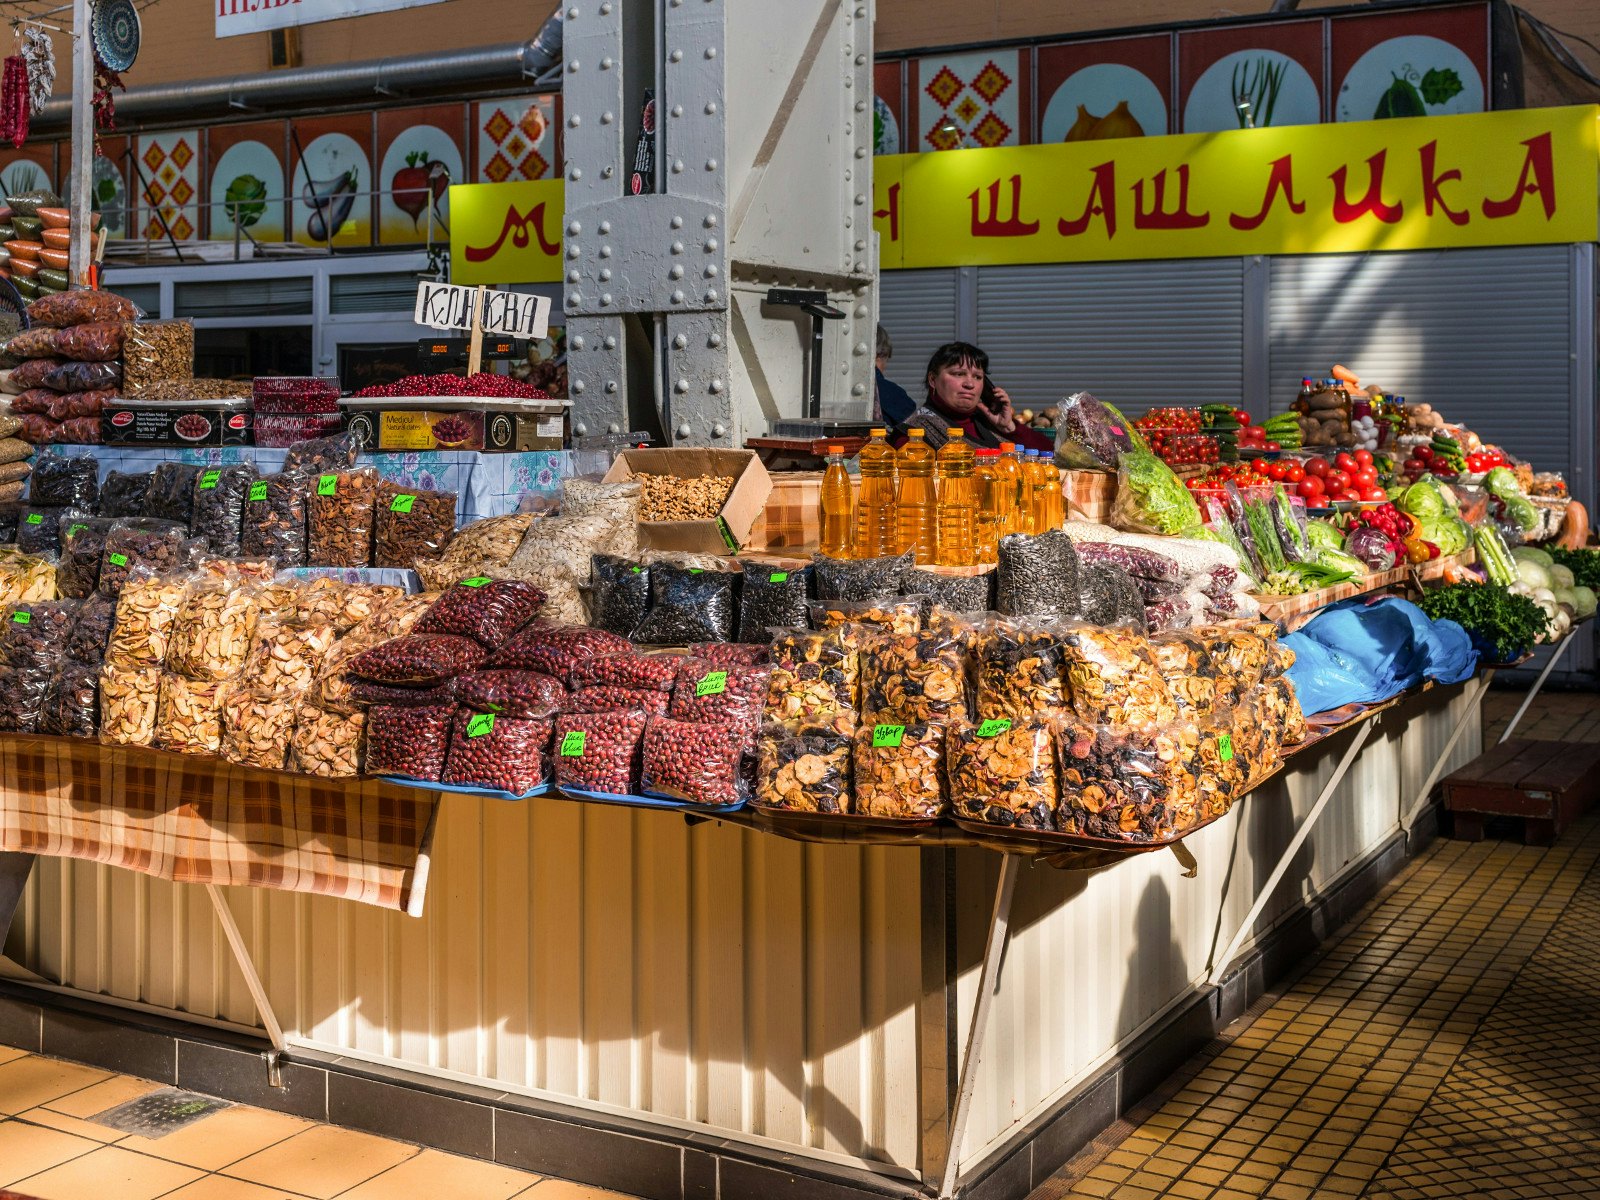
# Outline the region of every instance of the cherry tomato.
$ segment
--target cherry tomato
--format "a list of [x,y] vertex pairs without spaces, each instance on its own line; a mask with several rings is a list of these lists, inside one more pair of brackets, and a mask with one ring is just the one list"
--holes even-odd
[[1269,441],[1264,444],[1264,449],[1270,452],[1276,452],[1281,450],[1281,444],[1276,441]]
[[1287,476],[1287,465],[1280,462],[1275,462],[1270,464],[1268,474],[1272,480],[1281,482],[1285,480]]
[[1287,467],[1286,481],[1296,483],[1303,481],[1306,477],[1305,472],[1301,464],[1294,462],[1290,462]]
[[1367,486],[1360,489],[1359,496],[1362,501],[1382,501],[1387,499],[1387,494],[1380,488],[1373,486]]
[[1258,473],[1264,473],[1270,465],[1267,459],[1261,458],[1255,458],[1250,464],[1250,469]]
[[1373,463],[1373,454],[1368,450],[1363,448],[1355,451],[1354,454],[1355,461],[1362,467],[1370,467]]
[[1321,479],[1315,476],[1307,476],[1298,483],[1296,490],[1298,494],[1310,501],[1318,499],[1324,494],[1324,487]]
[[1337,469],[1341,471],[1350,472],[1356,470],[1356,460],[1350,453],[1342,451],[1335,456],[1334,464]]

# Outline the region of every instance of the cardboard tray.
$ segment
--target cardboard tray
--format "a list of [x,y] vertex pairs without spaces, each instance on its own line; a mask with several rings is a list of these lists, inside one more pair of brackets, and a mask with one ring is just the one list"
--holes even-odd
[[622,482],[643,475],[667,475],[690,479],[705,475],[734,477],[735,483],[718,517],[711,519],[638,523],[640,547],[659,550],[731,555],[749,543],[752,528],[765,506],[773,488],[771,477],[752,450],[658,448],[621,450],[603,482]]

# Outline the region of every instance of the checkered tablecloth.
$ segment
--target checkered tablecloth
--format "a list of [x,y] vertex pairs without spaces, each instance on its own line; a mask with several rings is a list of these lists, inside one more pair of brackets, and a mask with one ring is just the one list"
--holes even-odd
[[106,747],[79,739],[0,735],[0,850],[80,859],[112,865],[180,882],[268,888],[333,896],[421,915],[438,794],[366,780],[337,781],[255,770],[219,760],[145,749]]

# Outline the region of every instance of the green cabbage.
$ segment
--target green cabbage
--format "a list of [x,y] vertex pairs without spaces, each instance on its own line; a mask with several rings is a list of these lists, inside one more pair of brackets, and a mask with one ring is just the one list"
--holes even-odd
[[1305,530],[1312,547],[1317,550],[1342,550],[1344,538],[1338,527],[1327,521],[1318,518],[1306,521]]
[[1579,618],[1587,618],[1595,615],[1597,607],[1597,598],[1595,592],[1589,588],[1581,585],[1576,585],[1571,590],[1574,596],[1576,613]]
[[1570,568],[1559,564],[1552,563],[1547,568],[1555,588],[1572,588],[1577,584]]
[[1402,492],[1397,502],[1399,509],[1416,518],[1457,511],[1459,505],[1452,491],[1433,475],[1425,475]]
[[1535,562],[1548,569],[1554,566],[1555,562],[1551,554],[1544,550],[1535,547],[1519,546],[1512,551],[1513,558],[1520,560],[1527,560]]
[[1512,469],[1503,466],[1493,468],[1483,477],[1482,486],[1493,495],[1504,499],[1513,495],[1522,496],[1522,490]]

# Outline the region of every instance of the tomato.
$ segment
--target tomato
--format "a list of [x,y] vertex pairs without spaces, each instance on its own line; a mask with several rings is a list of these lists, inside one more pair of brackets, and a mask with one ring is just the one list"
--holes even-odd
[[1382,489],[1375,486],[1365,486],[1360,489],[1359,496],[1362,501],[1383,501],[1387,499],[1387,495]]
[[1250,469],[1255,472],[1260,473],[1265,473],[1271,464],[1264,458],[1255,458],[1250,464]]
[[1353,479],[1356,484],[1363,488],[1376,487],[1378,479],[1377,474],[1371,467],[1364,467],[1354,472]]
[[1354,457],[1357,463],[1362,467],[1370,467],[1373,463],[1373,456],[1370,450],[1364,449],[1359,449],[1354,452]]
[[1292,462],[1288,464],[1286,481],[1297,483],[1302,482],[1306,477],[1303,467],[1298,462]]
[[1278,441],[1269,441],[1264,444],[1264,449],[1271,452],[1275,452],[1280,451],[1282,447]]
[[1296,490],[1299,495],[1310,501],[1320,498],[1324,493],[1324,487],[1321,479],[1315,476],[1307,476],[1299,482]]
[[1330,471],[1329,465],[1325,459],[1319,456],[1306,461],[1304,468],[1307,474],[1321,478],[1326,477]]
[[1425,465],[1431,462],[1434,457],[1434,452],[1430,445],[1419,445],[1412,452],[1414,458]]
[[1335,467],[1341,471],[1350,472],[1355,470],[1357,466],[1355,458],[1349,453],[1341,450],[1335,457],[1334,462]]
[[1281,482],[1285,480],[1287,476],[1287,465],[1280,462],[1275,462],[1270,464],[1267,473],[1272,480]]

